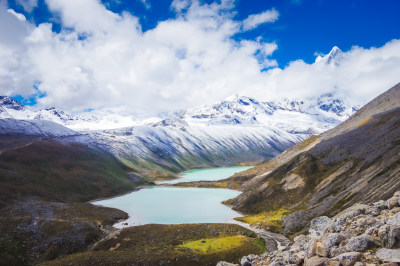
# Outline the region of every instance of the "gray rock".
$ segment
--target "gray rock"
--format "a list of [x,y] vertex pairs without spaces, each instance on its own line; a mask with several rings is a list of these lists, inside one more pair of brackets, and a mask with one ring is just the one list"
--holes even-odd
[[393,197],[391,198],[390,199],[386,201],[386,204],[388,209],[392,209],[392,208],[400,206],[398,204],[399,198],[397,197]]
[[347,219],[350,218],[350,219],[360,215],[361,214],[365,213],[367,209],[369,206],[365,204],[354,204],[354,205],[346,209],[335,216],[335,218]]
[[246,257],[248,256],[244,256],[244,258],[243,256],[240,262],[240,265],[243,266],[252,266],[252,262]]
[[315,256],[316,252],[317,240],[315,238],[311,238],[308,242],[305,247],[306,247],[305,252],[306,250],[306,257],[309,258]]
[[357,262],[353,265],[356,266],[365,266],[365,264],[361,262]]
[[322,242],[317,242],[316,247],[316,251],[315,253],[320,256],[323,257],[328,257],[329,254],[329,250],[326,248]]
[[250,255],[242,257],[242,258],[240,262],[241,266],[252,266],[254,261],[258,258],[258,256],[253,254],[250,254]]
[[375,234],[376,236],[378,233],[378,229],[383,225],[385,225],[382,222],[378,221],[374,225],[370,227],[365,230],[364,234],[369,235]]
[[366,212],[365,213],[369,215],[376,216],[378,216],[380,213],[381,209],[378,207],[373,206],[369,206],[366,210]]
[[299,265],[303,263],[304,261],[304,255],[302,254],[295,253],[290,255],[289,254],[288,260],[287,258],[286,263],[290,264]]
[[347,251],[348,250],[344,247],[334,247],[330,249],[330,255],[331,257],[335,257],[343,253],[346,253]]
[[387,209],[387,206],[385,201],[381,200],[372,204],[374,205],[372,206],[376,207],[381,210]]
[[239,264],[233,264],[228,262],[222,261],[219,262],[215,265],[218,266],[239,266]]
[[330,233],[332,234],[328,234],[323,237],[322,240],[323,245],[329,250],[330,249],[334,246],[338,246],[344,239],[345,241],[345,237],[343,234],[339,233]]
[[325,265],[332,266],[342,266],[342,264],[338,261],[330,261],[326,263],[325,264]]
[[291,250],[298,250],[298,251],[306,249],[305,248],[305,246],[307,242],[307,237],[303,235],[300,235],[294,238],[294,242],[291,248]]
[[367,235],[360,235],[349,240],[349,241],[346,246],[346,248],[349,252],[354,251],[358,252],[362,252],[368,249],[375,247],[376,245],[374,240],[371,236]]
[[314,218],[311,222],[310,228],[309,231],[309,236],[312,238],[320,239],[326,232],[326,229],[331,227],[334,226],[333,221],[329,218],[325,216],[321,216],[321,217]]
[[353,266],[361,256],[361,253],[357,252],[347,252],[349,253],[344,253],[339,255],[331,260],[338,261],[344,266]]
[[378,237],[380,240],[383,247],[388,248],[400,248],[400,226],[384,225],[379,228],[378,233]]
[[269,265],[270,266],[283,266],[287,265],[283,262],[279,261],[275,262],[274,262]]
[[400,213],[398,213],[394,215],[389,218],[386,223],[388,225],[400,226]]
[[301,234],[299,235],[295,237],[294,236],[294,241],[295,243],[299,241],[303,241],[307,240],[307,237],[305,235]]
[[382,248],[384,249],[379,249],[376,254],[377,258],[381,261],[383,262],[387,262],[400,263],[400,250],[398,249],[390,249]]
[[305,266],[320,266],[324,265],[324,264],[328,259],[329,258],[325,258],[317,256],[313,256],[313,257],[306,259],[305,258],[304,265]]

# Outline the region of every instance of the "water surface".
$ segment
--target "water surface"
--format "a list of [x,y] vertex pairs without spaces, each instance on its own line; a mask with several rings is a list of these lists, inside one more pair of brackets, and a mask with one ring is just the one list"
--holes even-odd
[[238,196],[241,192],[227,189],[188,188],[174,187],[149,187],[119,197],[93,202],[93,204],[116,208],[124,211],[128,213],[131,218],[116,225],[116,227],[124,227],[124,223],[128,223],[126,226],[149,224],[172,224],[195,223],[227,223],[235,217],[242,216],[220,202]]
[[[156,186],[146,188],[121,196],[109,199],[93,202],[93,204],[116,208],[124,211],[128,213],[131,218],[114,226],[121,228],[121,227],[147,224],[173,224],[196,223],[225,223],[232,222],[232,218],[242,216],[220,202],[237,196],[242,192],[228,189],[174,187],[169,186]],[[200,181],[213,181],[227,178],[236,173],[251,168],[247,166],[242,167],[228,167],[196,170],[188,171],[182,174],[182,178],[166,182],[161,182],[164,184],[174,184],[179,182]]]
[[216,168],[198,169],[187,171],[182,174],[180,178],[168,181],[159,182],[159,184],[176,184],[180,182],[206,181],[212,181],[224,179],[229,177],[239,172],[247,170],[254,166],[234,166],[232,167],[222,167]]

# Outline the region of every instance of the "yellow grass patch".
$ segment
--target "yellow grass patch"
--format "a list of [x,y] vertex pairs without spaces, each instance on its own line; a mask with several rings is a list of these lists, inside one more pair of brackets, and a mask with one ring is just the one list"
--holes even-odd
[[284,208],[280,208],[280,209],[273,211],[263,212],[258,214],[242,217],[235,218],[235,220],[247,223],[250,225],[257,225],[267,230],[272,231],[279,232],[282,228],[282,223],[281,219],[291,213],[290,212],[289,210]]
[[177,246],[177,248],[185,248],[189,249],[194,252],[203,254],[210,253],[219,252],[237,247],[239,247],[246,242],[250,240],[247,236],[237,235],[236,236],[232,236],[217,238],[204,238],[199,240],[187,242],[183,244]]

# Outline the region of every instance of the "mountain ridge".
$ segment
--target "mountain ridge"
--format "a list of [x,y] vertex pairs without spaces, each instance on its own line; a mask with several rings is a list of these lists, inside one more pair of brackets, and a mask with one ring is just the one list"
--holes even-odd
[[[159,118],[132,122],[134,125],[113,129],[98,129],[98,125],[104,122],[108,128],[108,117],[84,116],[72,116],[60,110],[53,108],[37,111],[33,111],[28,108],[17,103],[11,99],[2,97],[10,104],[4,107],[0,117],[13,117],[17,119],[24,119],[29,118],[33,121],[41,121],[47,119],[74,130],[78,127],[95,126],[96,130],[77,130],[79,134],[86,135],[95,140],[106,150],[110,152],[126,165],[139,171],[144,170],[147,175],[159,175],[163,172],[176,173],[190,169],[197,168],[237,165],[243,163],[252,164],[262,162],[274,157],[286,149],[312,135],[320,133],[338,124],[354,112],[354,108],[344,99],[336,97],[332,94],[326,94],[314,98],[308,102],[300,100],[290,100],[286,99],[278,102],[262,102],[250,97],[242,96],[236,96],[212,105],[205,105],[164,115]],[[6,107],[17,105],[16,109]],[[128,120],[128,125],[133,119]]]
[[344,208],[358,202],[370,203],[374,201],[389,198],[400,186],[398,179],[400,175],[400,133],[398,129],[400,125],[400,83],[374,99],[343,123],[328,131],[296,145],[265,164],[238,174],[230,179],[243,180],[242,185],[243,194],[232,200],[228,201],[236,210],[249,213],[256,213],[281,208],[290,208],[292,213],[282,219],[285,233],[292,233],[302,229],[313,217],[321,215],[333,215]]

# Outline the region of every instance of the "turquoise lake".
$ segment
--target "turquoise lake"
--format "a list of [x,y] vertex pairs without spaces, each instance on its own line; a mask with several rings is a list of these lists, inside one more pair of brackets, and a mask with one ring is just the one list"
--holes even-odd
[[[93,202],[93,204],[116,208],[124,211],[128,213],[130,218],[116,225],[119,228],[127,226],[150,224],[172,224],[195,223],[227,223],[231,222],[233,218],[242,216],[220,202],[237,196],[242,192],[226,189],[190,188],[162,186],[155,186],[141,189],[119,197]],[[185,172],[183,178],[187,178],[190,180],[201,178],[200,180],[217,180],[226,178],[237,172],[241,169],[245,170],[250,167],[228,167],[226,168],[219,168],[196,170]]]
[[180,182],[204,181],[213,181],[227,178],[239,172],[244,171],[253,167],[254,166],[234,166],[232,167],[209,168],[207,169],[199,169],[187,171],[182,174],[180,178],[174,180],[159,182],[159,184],[176,184]]

